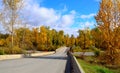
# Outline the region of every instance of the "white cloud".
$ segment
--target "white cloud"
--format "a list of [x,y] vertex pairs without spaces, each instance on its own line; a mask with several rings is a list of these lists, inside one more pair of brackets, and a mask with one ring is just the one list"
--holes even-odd
[[[42,25],[49,26],[53,29],[56,29],[57,31],[62,30],[64,30],[65,34],[71,34],[69,35],[74,34],[76,36],[78,35],[77,31],[80,29],[84,29],[85,27],[89,27],[94,25],[94,22],[90,21],[82,22],[75,22],[76,14],[77,14],[75,10],[72,10],[68,12],[68,10],[66,6],[64,6],[62,10],[56,10],[52,8],[41,7],[38,3],[32,2],[29,3],[29,1],[33,1],[34,0],[29,0],[27,4],[28,4],[26,7],[26,11],[24,12],[26,16],[29,20],[31,24],[31,25],[28,26],[31,27],[38,27]],[[84,19],[88,19],[92,18],[95,14],[93,12],[92,14],[86,15],[81,15],[80,18]],[[77,25],[78,24],[78,27],[73,28],[69,27],[72,25]],[[76,24],[74,23],[78,23],[77,24]]]
[[80,29],[79,28],[75,28],[65,27],[62,28],[56,27],[53,29],[57,29],[57,31],[64,30],[64,33],[67,34],[72,35],[73,34],[76,38],[78,36],[78,32],[76,32]]
[[[74,34],[76,36],[78,35],[77,31],[80,29],[84,29],[84,24],[87,27],[93,26],[94,24],[95,23],[91,21],[81,22],[76,22],[76,19],[75,19],[77,15],[76,11],[74,10],[68,11],[67,7],[65,4],[64,7],[60,10],[56,10],[53,8],[48,8],[40,6],[40,4],[36,2],[34,1],[36,0],[25,0],[25,6],[23,10],[24,10],[23,12],[25,21],[27,21],[27,27],[33,28],[34,27],[39,27],[43,25],[48,26],[49,26],[53,29],[56,29],[57,31],[62,30],[64,30],[65,34],[71,34],[69,35]],[[82,15],[78,18],[86,19],[89,19],[93,17],[95,15],[93,12],[92,14],[86,15]],[[78,27],[72,28],[69,26],[73,25],[77,25],[78,23]],[[21,25],[18,26],[21,27]]]
[[[65,34],[68,34],[72,35],[73,34],[76,38],[78,36],[78,32],[79,28],[74,28],[70,29],[72,28],[68,28],[66,29],[65,30]],[[68,32],[69,32],[70,33],[68,33]]]
[[87,21],[85,22],[80,22],[79,25],[80,29],[85,29],[85,28],[94,26],[95,22],[91,21]]
[[75,15],[76,12],[73,10],[68,13],[69,14],[64,14],[64,15],[60,12],[65,11],[67,11],[67,7],[66,6],[62,9],[64,10],[58,11],[52,8],[41,7],[38,3],[34,2],[32,1],[34,0],[26,0],[26,4],[25,8],[24,15],[27,15],[25,16],[28,21],[29,22],[33,25],[37,26],[41,26],[42,25],[54,27],[54,26],[63,27],[71,25],[74,21]]
[[85,27],[89,27],[94,25],[96,23],[92,22],[87,22],[89,21],[85,22]]
[[88,27],[91,29],[91,27],[93,27],[95,23],[96,22],[91,21],[88,21],[84,22],[77,22],[76,26],[77,24],[77,27],[71,27],[73,28],[67,27],[62,28],[56,27],[56,29],[60,30],[64,30],[65,34],[71,34],[69,35],[73,34],[76,38],[79,34],[78,35],[78,30],[81,30],[79,29],[83,30]]
[[74,34],[76,36],[77,34],[76,29],[71,29],[70,27],[73,23],[74,25],[76,12],[75,10],[68,11],[67,6],[66,8],[66,4],[63,8],[64,9],[58,10],[56,10],[52,8],[41,7],[38,3],[33,1],[34,0],[26,0],[26,5],[24,10],[26,10],[22,13],[25,15],[25,20],[26,18],[29,23],[28,27],[29,26],[31,28],[35,27],[39,27],[43,25],[48,26],[49,26],[53,29],[56,29],[57,31],[62,30],[64,30],[65,34],[71,34],[69,35]]
[[92,13],[88,15],[81,15],[80,18],[85,19],[89,19],[95,16],[97,14],[94,13]]
[[62,16],[60,22],[62,23],[59,25],[65,26],[73,24],[74,22],[75,15],[75,11],[71,11],[70,14],[67,14]]

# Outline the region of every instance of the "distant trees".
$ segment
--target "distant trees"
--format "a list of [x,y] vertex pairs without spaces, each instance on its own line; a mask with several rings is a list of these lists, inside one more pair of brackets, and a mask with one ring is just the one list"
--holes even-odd
[[74,35],[71,35],[69,42],[70,45],[68,46],[72,46],[71,47],[75,45],[75,39]]
[[32,30],[33,36],[33,44],[34,48],[37,48],[38,44],[38,40],[39,34],[38,35],[39,31],[38,28],[34,28],[32,29],[33,31]]
[[54,29],[51,30],[52,38],[52,44],[53,46],[57,46],[58,44],[58,32]]
[[79,35],[77,38],[77,44],[80,45],[81,48],[84,49],[89,49],[93,44],[92,36],[91,31],[91,30],[87,28],[88,29],[82,30],[80,30],[78,31]]
[[64,44],[69,47],[70,46],[69,42],[70,44],[70,38],[68,34],[67,34],[65,35],[64,36]]
[[27,49],[33,49],[33,44],[34,38],[33,40],[34,36],[33,38],[33,32],[28,28],[20,28],[15,30],[15,36],[14,34],[15,40],[14,39],[15,45],[19,46],[20,48]]
[[101,30],[97,27],[91,30],[92,39],[94,46],[98,48],[98,49],[105,50],[106,49],[105,44],[104,42],[106,41],[102,40],[103,38],[103,34]]
[[58,43],[61,47],[64,43],[64,31],[62,30],[58,32],[58,40],[57,38],[58,42]]
[[113,64],[111,65],[117,64],[119,63],[120,65],[120,58],[119,60],[120,54],[120,47],[119,42],[120,44],[120,37],[119,39],[120,33],[119,35],[120,29],[120,1],[118,0],[102,0],[102,2],[100,4],[100,9],[96,17],[95,18],[97,22],[99,30],[102,32],[102,39],[101,39],[103,42],[105,46],[104,47],[106,50],[105,54],[102,58],[104,59],[107,64]]
[[2,47],[6,45],[6,39],[8,38],[9,34],[4,34],[0,33],[0,47]]
[[[46,51],[58,49],[56,48],[61,46],[68,45],[69,47],[70,43],[69,41],[70,41],[69,35],[66,35],[66,38],[63,31],[61,30],[62,31],[57,31],[54,29],[50,30],[50,28],[48,27],[42,26],[39,28],[34,28],[31,30],[28,28],[22,28],[24,27],[16,29],[15,30],[14,34],[15,32],[14,38],[15,36],[14,41],[16,43],[14,43],[17,47],[18,45],[20,49],[21,48],[25,50],[35,50]],[[9,37],[5,39],[8,41],[7,44],[10,42],[10,37],[11,39],[10,35]]]

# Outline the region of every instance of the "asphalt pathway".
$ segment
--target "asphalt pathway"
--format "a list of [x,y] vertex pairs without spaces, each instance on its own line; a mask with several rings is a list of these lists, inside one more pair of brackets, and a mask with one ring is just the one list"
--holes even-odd
[[68,48],[66,47],[61,47],[63,48],[59,48],[56,52],[56,53],[51,55],[45,56],[41,56],[26,58],[12,60],[8,60],[0,61],[0,73],[65,73],[65,69],[67,60],[67,52]]

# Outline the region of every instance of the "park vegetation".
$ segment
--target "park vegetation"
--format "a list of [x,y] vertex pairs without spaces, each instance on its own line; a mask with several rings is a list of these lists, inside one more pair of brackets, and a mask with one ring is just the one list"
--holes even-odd
[[58,31],[54,29],[50,29],[50,27],[48,26],[42,26],[35,28],[29,29],[31,28],[23,27],[19,27],[21,28],[15,27],[20,24],[27,25],[23,23],[21,17],[22,17],[20,13],[24,5],[24,1],[22,0],[2,0],[2,8],[0,11],[0,23],[8,33],[0,33],[0,54],[14,54],[23,53],[28,50],[39,51],[53,51],[57,49],[58,47],[63,46],[72,47],[74,52],[80,51],[84,51],[82,52],[89,51],[95,51],[95,53],[97,57],[95,58],[99,58],[99,61],[97,61],[103,63],[101,64],[112,65],[120,65],[120,1],[118,0],[102,0],[100,4],[100,8],[98,13],[95,17],[97,24],[94,29],[90,29],[87,27],[83,30],[78,30],[79,35],[76,37],[73,35],[71,35],[65,34],[63,30]]
[[[95,53],[95,57],[91,57],[91,59],[87,59],[87,61],[84,57],[84,61],[82,59],[81,62],[87,63],[85,64],[89,64],[88,65],[84,65],[83,63],[83,67],[87,70],[85,71],[89,71],[88,73],[92,71],[92,69],[91,69],[92,67],[94,72],[91,73],[99,73],[97,72],[104,73],[119,73],[120,71],[120,1],[118,0],[101,0],[100,7],[100,8],[96,16],[95,17],[97,23],[96,27],[89,31],[91,32],[90,35],[93,38],[89,38],[89,40],[86,39],[88,38],[86,38],[88,34],[85,34],[86,33],[84,29],[84,37],[85,36],[83,41],[84,41],[82,45],[84,44],[84,49],[87,49],[87,45],[89,44],[89,48],[91,46],[93,47],[90,49],[93,49]],[[90,45],[90,44],[90,40],[93,43],[91,43],[92,45]],[[84,40],[89,41],[89,43],[88,42],[84,42],[86,41]],[[89,70],[89,66],[91,70]],[[105,68],[108,67],[109,69]],[[80,60],[78,58],[79,62]],[[82,37],[81,34],[80,36]],[[82,48],[81,45],[80,47]],[[97,67],[96,65],[97,63]],[[101,66],[102,66],[103,66],[102,68]],[[100,70],[100,66],[101,68]]]

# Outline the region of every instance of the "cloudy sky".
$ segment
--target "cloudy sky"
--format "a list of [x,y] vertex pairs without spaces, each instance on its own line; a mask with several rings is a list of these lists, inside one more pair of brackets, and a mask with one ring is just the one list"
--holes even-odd
[[76,37],[78,29],[84,29],[84,27],[88,27],[93,28],[96,23],[94,17],[97,13],[99,9],[99,4],[100,0],[25,0],[25,5],[24,7],[25,9],[23,13],[24,13],[25,17],[29,23],[30,24],[29,27],[38,27],[42,25],[49,26],[51,27],[49,28],[53,28],[57,30],[64,30],[64,32],[69,34],[74,34]]

